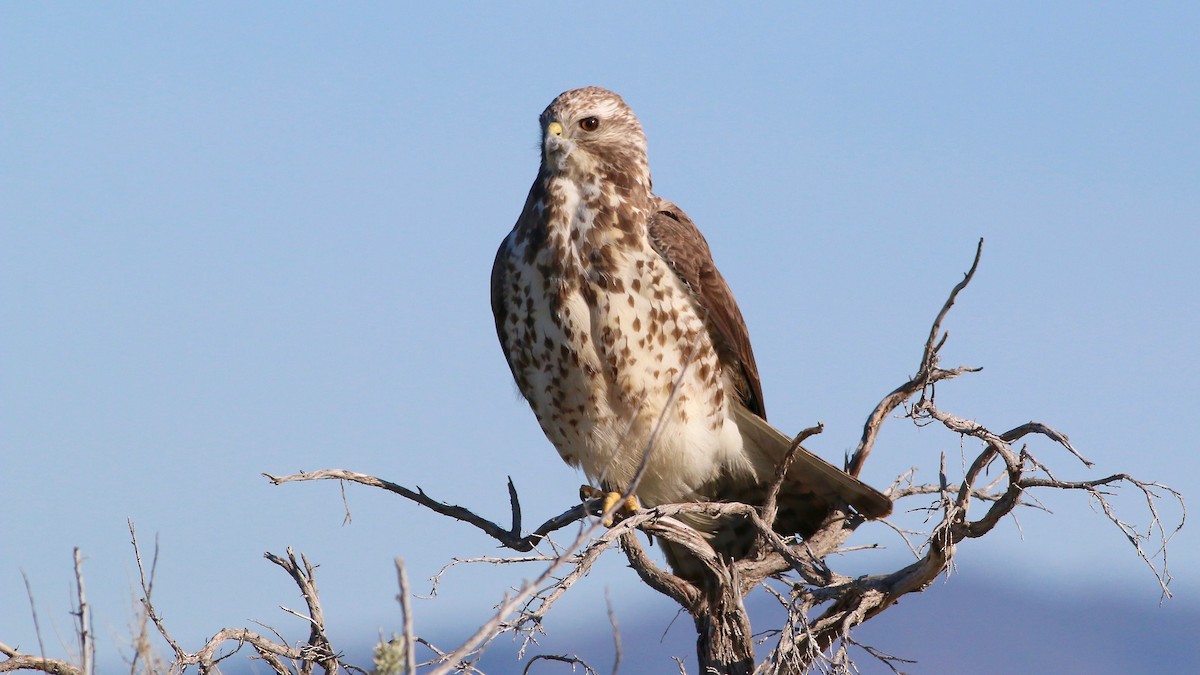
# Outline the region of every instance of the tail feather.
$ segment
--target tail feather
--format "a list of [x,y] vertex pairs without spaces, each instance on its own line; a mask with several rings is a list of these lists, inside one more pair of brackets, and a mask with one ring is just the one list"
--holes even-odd
[[[826,523],[832,510],[850,507],[866,518],[875,519],[887,516],[892,511],[892,503],[885,495],[801,447],[796,452],[778,496],[778,513],[773,526],[779,533],[807,537]],[[753,466],[753,476],[734,470],[715,485],[707,498],[761,505],[765,497],[765,491],[787,453],[793,440],[744,407],[736,406],[735,421],[743,438],[745,450]],[[749,552],[757,537],[753,525],[740,516],[714,517],[696,514],[680,517],[686,523],[704,534],[717,552],[732,559],[741,559]],[[670,567],[681,577],[696,581],[704,579],[704,567],[684,548],[664,539],[662,547]]]
[[[880,492],[801,447],[797,451],[790,466],[781,495],[782,500],[791,487],[829,501],[831,506],[847,504],[868,519],[883,518],[892,512],[892,501]],[[743,437],[747,451],[760,480],[769,482],[775,474],[776,468],[783,460],[793,440],[747,409],[737,405],[735,412],[735,420]]]

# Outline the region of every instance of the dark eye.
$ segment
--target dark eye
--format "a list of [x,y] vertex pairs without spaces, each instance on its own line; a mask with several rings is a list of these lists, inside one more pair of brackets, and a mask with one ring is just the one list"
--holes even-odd
[[599,119],[593,116],[582,119],[579,123],[579,127],[583,130],[589,132],[595,131],[599,127],[600,123]]

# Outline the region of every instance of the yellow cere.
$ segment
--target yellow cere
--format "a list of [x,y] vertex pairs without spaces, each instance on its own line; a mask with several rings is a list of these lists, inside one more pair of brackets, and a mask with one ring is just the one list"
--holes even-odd
[[563,131],[562,123],[555,121],[548,124],[547,128],[549,132],[557,136],[561,136]]

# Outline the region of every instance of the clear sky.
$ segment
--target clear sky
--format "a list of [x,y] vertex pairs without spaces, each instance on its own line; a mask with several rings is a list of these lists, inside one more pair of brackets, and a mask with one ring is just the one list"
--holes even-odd
[[[68,630],[72,546],[82,547],[103,662],[119,663],[136,578],[125,519],[162,546],[156,600],[179,638],[193,647],[218,629],[260,619],[302,636],[303,628],[275,607],[300,603],[287,578],[260,556],[291,546],[314,559],[335,637],[357,640],[398,629],[392,557],[404,556],[418,588],[450,558],[497,553],[486,536],[381,493],[347,487],[353,522],[346,526],[336,484],[270,485],[259,475],[336,466],[379,475],[502,520],[507,512],[504,477],[512,474],[531,522],[572,505],[582,476],[560,462],[513,387],[493,332],[487,292],[493,252],[517,216],[537,165],[537,114],[561,90],[594,83],[620,92],[645,124],[656,191],[684,207],[704,231],[750,325],[772,421],[788,431],[825,421],[812,447],[834,461],[853,446],[871,406],[915,371],[928,325],[984,236],[983,267],[950,317],[946,363],[984,366],[984,372],[939,387],[942,407],[1001,431],[1034,418],[1059,428],[1098,466],[1089,472],[1047,443],[1032,447],[1063,478],[1090,479],[1123,470],[1200,496],[1196,428],[1200,272],[1200,12],[1193,3],[1009,3],[737,5],[722,3],[321,4],[311,3],[6,3],[0,7],[0,626],[0,642],[36,645],[21,570],[29,577],[51,653]],[[960,569],[1051,592],[1066,589],[1158,602],[1158,586],[1118,532],[1083,495],[1069,495],[960,547]],[[475,626],[506,590],[535,569],[456,569],[446,575],[438,600],[417,602],[418,632]],[[942,451],[958,466],[959,438],[897,420],[879,444],[865,477],[881,487],[912,465],[932,482]],[[569,633],[576,610],[611,590],[619,616],[673,616],[614,556],[592,575],[554,625]],[[1171,545],[1178,603],[1197,607],[1200,537],[1186,529]],[[890,548],[853,564],[862,571],[895,569],[908,555],[901,541],[872,529]],[[1124,499],[1124,515],[1144,524],[1136,499]],[[592,606],[579,622],[607,622]]]

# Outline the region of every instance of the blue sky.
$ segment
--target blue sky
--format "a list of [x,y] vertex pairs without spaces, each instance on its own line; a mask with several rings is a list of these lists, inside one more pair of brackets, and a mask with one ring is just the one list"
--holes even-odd
[[[354,522],[346,526],[336,484],[271,486],[258,475],[337,466],[379,475],[500,519],[508,512],[503,479],[512,474],[531,522],[571,505],[582,477],[559,461],[512,385],[493,332],[486,287],[494,250],[517,216],[537,164],[537,114],[561,90],[594,83],[620,92],[645,124],[656,191],[684,207],[704,231],[749,323],[773,422],[791,431],[823,420],[827,430],[812,447],[833,460],[853,446],[870,407],[915,370],[929,322],[985,237],[982,269],[950,317],[945,362],[986,368],[938,390],[942,407],[1001,431],[1033,418],[1061,429],[1098,467],[1089,472],[1046,443],[1032,448],[1063,477],[1086,479],[1123,471],[1200,495],[1195,427],[1200,233],[1200,12],[1186,3],[924,3],[918,8],[874,5],[566,4],[432,6],[204,3],[190,5],[6,3],[0,10],[0,454],[5,535],[0,541],[0,642],[35,645],[21,571],[28,575],[43,623],[67,632],[72,546],[83,548],[103,660],[114,662],[131,610],[134,569],[125,520],[162,545],[157,602],[180,639],[194,645],[221,627],[259,619],[302,634],[275,606],[298,604],[292,587],[260,554],[291,546],[316,560],[334,635],[355,640],[398,628],[392,557],[405,557],[418,586],[450,558],[496,553],[485,536],[368,489],[347,489]],[[960,567],[1054,591],[1112,593],[1154,603],[1158,587],[1119,534],[1082,495],[1046,496],[1052,515],[1033,511],[960,548]],[[504,591],[535,570],[459,568],[447,574],[437,600],[417,602],[418,627],[449,631],[482,620]],[[958,464],[959,438],[893,421],[865,474],[881,487],[912,465],[933,481],[940,452]],[[614,557],[594,573],[556,620],[567,631],[611,589],[618,612],[671,614]],[[1178,604],[1197,607],[1200,540],[1187,529],[1171,545]],[[894,568],[905,559],[904,544],[872,529],[890,548],[852,563],[865,571]],[[1130,519],[1146,520],[1135,499],[1120,500]]]

